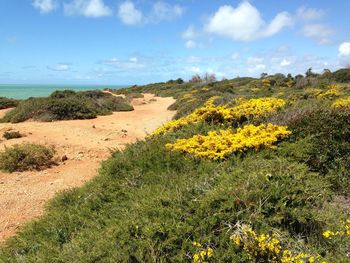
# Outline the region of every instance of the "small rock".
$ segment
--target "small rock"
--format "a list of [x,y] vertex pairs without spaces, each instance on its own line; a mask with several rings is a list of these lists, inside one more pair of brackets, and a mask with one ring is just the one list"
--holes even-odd
[[97,127],[95,125],[91,125],[93,126],[91,127],[95,129]]
[[61,158],[61,161],[64,162],[68,160],[68,157],[65,155],[64,154]]
[[109,138],[105,138],[104,141],[109,141],[111,139]]
[[120,130],[124,133],[127,133],[128,131],[124,129]]

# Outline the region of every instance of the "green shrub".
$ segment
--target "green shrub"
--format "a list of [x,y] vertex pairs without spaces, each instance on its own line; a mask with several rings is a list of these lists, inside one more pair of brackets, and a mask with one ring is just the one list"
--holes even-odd
[[45,146],[41,145],[33,144],[25,143],[27,144],[15,145],[9,148],[6,147],[4,151],[0,153],[0,170],[8,172],[19,172],[29,170],[40,170],[48,167],[53,164],[52,159],[54,155],[54,150]]
[[107,94],[100,91],[94,91],[76,92],[68,90],[63,91],[56,91],[46,98],[30,98],[20,102],[18,106],[13,110],[7,113],[1,122],[10,122],[15,123],[24,121],[32,118],[36,120],[43,121],[67,120],[82,119],[89,119],[94,118],[99,115],[105,115],[110,114],[114,111],[130,111],[134,109],[126,100],[120,97],[115,97],[110,94]]
[[19,101],[17,100],[7,98],[3,97],[0,97],[0,110],[3,109],[15,107],[18,105]]
[[3,135],[3,139],[4,138],[7,140],[19,138],[23,137],[22,136],[22,134],[18,131],[5,131]]
[[350,193],[350,166],[349,162],[350,158],[350,145],[349,141],[350,135],[350,111],[345,109],[332,110],[328,104],[313,103],[307,100],[305,103],[299,103],[293,107],[287,108],[269,119],[271,122],[282,125],[287,125],[292,132],[290,140],[294,142],[286,148],[280,148],[280,155],[291,157],[300,162],[306,163],[310,169],[330,178],[333,184],[334,189],[345,194]]
[[343,83],[350,82],[350,68],[346,68],[344,69],[340,69],[332,73],[332,79],[337,82]]

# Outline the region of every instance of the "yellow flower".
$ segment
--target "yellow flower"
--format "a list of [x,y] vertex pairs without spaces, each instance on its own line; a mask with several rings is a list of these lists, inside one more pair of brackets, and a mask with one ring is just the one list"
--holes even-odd
[[194,241],[192,244],[197,247],[200,247],[203,246],[199,243]]
[[324,237],[326,238],[330,238],[335,235],[334,234],[332,231],[331,231],[325,231],[323,234]]
[[208,258],[212,257],[214,252],[212,248],[208,248],[207,251],[207,256]]
[[233,152],[242,152],[251,149],[258,150],[263,147],[268,148],[275,148],[274,143],[289,136],[291,133],[286,126],[279,126],[271,124],[263,124],[258,126],[251,125],[247,125],[242,128],[237,129],[237,133],[233,133],[231,129],[223,130],[219,132],[213,131],[209,132],[207,136],[201,135],[196,135],[188,139],[179,139],[173,143],[166,144],[167,148],[172,150],[191,154],[199,157],[217,160],[218,159],[223,159]]
[[195,253],[197,254],[194,254],[193,258],[194,262],[200,262],[200,258],[199,254]]
[[[239,225],[234,233],[231,237],[232,241],[238,239],[239,237],[240,243],[238,247],[243,250],[252,263],[262,258],[267,260],[263,262],[278,263],[310,263],[321,262],[321,257],[318,255],[315,256],[304,253],[295,253],[287,249],[283,249],[280,241],[275,234],[271,235],[267,234],[257,234],[250,226],[246,225]],[[241,242],[243,245],[242,247]]]
[[[246,101],[240,100],[237,101],[238,105],[230,108],[225,105],[221,106],[214,106],[214,100],[218,98],[218,96],[214,96],[207,101],[203,107],[197,109],[192,113],[180,119],[171,121],[155,130],[150,136],[158,135],[177,130],[187,125],[200,122],[201,121],[205,121],[209,123],[224,123],[239,122],[242,120],[266,116],[280,109],[286,104],[284,100],[276,98],[267,98],[251,99]],[[191,96],[185,94],[188,99]]]
[[335,101],[332,105],[332,108],[340,108],[349,107],[350,105],[350,97],[346,97],[346,98],[339,99]]

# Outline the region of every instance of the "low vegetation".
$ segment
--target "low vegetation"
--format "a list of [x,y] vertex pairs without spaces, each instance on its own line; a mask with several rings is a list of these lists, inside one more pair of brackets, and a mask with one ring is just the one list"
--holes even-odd
[[12,108],[17,106],[19,102],[18,100],[11,99],[3,97],[0,97],[0,110],[3,109]]
[[49,167],[53,164],[54,150],[51,148],[43,145],[39,145],[35,144],[25,143],[26,144],[15,145],[11,147],[6,147],[4,151],[0,153],[0,170],[7,172],[20,172],[30,170],[40,170]]
[[9,122],[16,123],[25,121],[29,119],[32,119],[45,122],[59,120],[89,119],[97,117],[99,115],[105,115],[110,114],[114,111],[130,111],[134,109],[125,99],[107,94],[100,91],[94,91],[76,92],[67,90],[65,91],[57,91],[53,93],[48,97],[42,98],[31,98],[21,101],[15,109],[8,112],[1,121],[4,122]]
[[71,262],[72,258],[85,262],[303,262],[349,262],[350,246],[350,141],[350,110],[346,105],[350,92],[347,76],[348,68],[334,73],[327,71],[319,75],[308,70],[306,76],[262,75],[260,79],[246,78],[218,81],[211,78],[195,78],[188,82],[177,80],[143,86],[135,86],[119,93],[150,92],[162,96],[174,96],[177,100],[170,108],[178,110],[175,120],[161,127],[144,140],[128,146],[123,152],[117,151],[103,163],[98,176],[82,187],[63,192],[51,201],[44,216],[40,220],[27,224],[18,235],[8,240],[0,250],[0,262]]
[[3,135],[3,139],[4,138],[7,140],[19,138],[23,137],[23,135],[18,131],[5,131]]

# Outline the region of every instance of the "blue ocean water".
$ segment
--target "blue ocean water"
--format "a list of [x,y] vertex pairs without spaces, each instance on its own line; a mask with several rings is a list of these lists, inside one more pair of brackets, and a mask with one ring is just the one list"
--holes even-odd
[[4,97],[18,99],[26,99],[30,97],[41,97],[50,95],[53,92],[57,90],[72,90],[76,91],[97,90],[95,89],[101,90],[106,88],[117,89],[128,87],[129,86],[118,85],[114,85],[110,86],[106,85],[105,86],[101,85],[61,85],[34,85],[4,84],[0,84],[0,97]]

